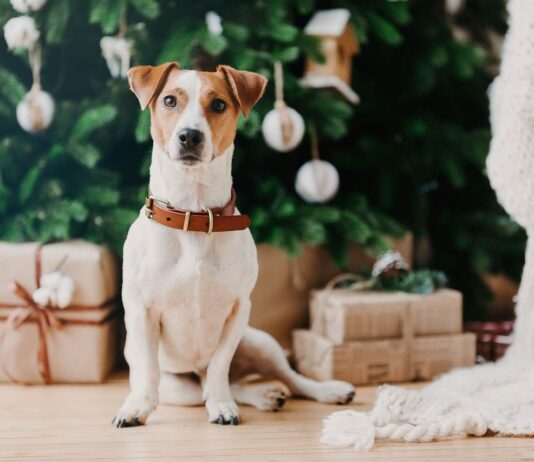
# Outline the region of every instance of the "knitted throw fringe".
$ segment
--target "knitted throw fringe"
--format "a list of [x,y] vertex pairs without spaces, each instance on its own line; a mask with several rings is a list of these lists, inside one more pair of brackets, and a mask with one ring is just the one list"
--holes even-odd
[[384,439],[409,442],[426,442],[454,435],[485,435],[489,430],[498,435],[517,436],[534,435],[534,243],[530,237],[534,231],[534,32],[534,0],[510,0],[508,4],[509,16],[509,29],[505,39],[500,74],[490,87],[491,121],[493,136],[487,163],[488,176],[500,202],[510,215],[526,229],[528,237],[525,265],[516,308],[517,317],[513,343],[503,358],[497,362],[452,371],[420,390],[410,390],[387,385],[380,387],[374,408],[367,413],[348,410],[334,413],[325,419],[321,442],[334,447],[354,447],[361,450],[369,450],[374,446],[375,440]]

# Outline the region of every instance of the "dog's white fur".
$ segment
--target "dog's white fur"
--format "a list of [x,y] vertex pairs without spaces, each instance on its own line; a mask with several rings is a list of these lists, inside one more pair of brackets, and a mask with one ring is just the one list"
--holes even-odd
[[[153,222],[142,211],[131,227],[124,247],[123,296],[127,334],[125,355],[130,367],[130,393],[113,421],[119,426],[142,424],[160,401],[172,404],[197,405],[205,402],[210,422],[237,424],[240,415],[235,400],[265,410],[278,410],[286,399],[280,389],[271,385],[241,386],[229,382],[252,372],[283,380],[295,394],[327,402],[347,402],[354,394],[352,385],[336,381],[319,383],[303,377],[291,369],[281,348],[270,335],[247,326],[251,307],[250,294],[255,284],[258,272],[256,249],[250,230],[208,234],[175,230]],[[184,127],[197,129],[203,132],[205,139],[201,162],[192,167],[180,163],[174,144],[161,148],[154,143],[150,173],[150,188],[154,196],[163,198],[179,209],[197,211],[224,206],[230,199],[232,182],[231,171],[233,145],[216,158],[212,153],[210,128],[198,102],[201,83],[195,71],[177,73],[175,85],[186,90],[189,102],[177,124],[174,134]]]

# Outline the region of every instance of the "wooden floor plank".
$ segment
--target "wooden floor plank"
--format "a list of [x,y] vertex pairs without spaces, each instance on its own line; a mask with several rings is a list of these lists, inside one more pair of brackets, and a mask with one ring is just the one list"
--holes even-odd
[[[351,449],[335,450],[323,446],[318,441],[322,419],[332,412],[343,408],[299,400],[289,400],[281,413],[263,413],[248,407],[241,407],[243,424],[236,427],[208,424],[204,408],[183,408],[160,406],[144,427],[115,430],[110,421],[127,392],[127,377],[122,372],[103,385],[79,386],[28,387],[11,385],[0,385],[0,461],[58,462],[87,461],[97,462],[110,461],[230,461],[234,462],[275,461],[335,462],[342,461],[485,461],[534,461],[534,438],[453,438],[443,441],[425,444],[409,444],[380,441],[372,452],[365,453],[356,452]],[[361,387],[356,400],[352,407],[359,410],[369,409],[376,393],[376,387]]]

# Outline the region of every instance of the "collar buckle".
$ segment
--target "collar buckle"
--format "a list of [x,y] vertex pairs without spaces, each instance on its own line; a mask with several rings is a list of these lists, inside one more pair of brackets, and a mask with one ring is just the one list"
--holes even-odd
[[146,217],[150,219],[152,219],[152,217],[154,213],[153,208],[154,202],[163,203],[166,207],[170,207],[170,202],[152,195],[148,195],[146,199],[144,208]]

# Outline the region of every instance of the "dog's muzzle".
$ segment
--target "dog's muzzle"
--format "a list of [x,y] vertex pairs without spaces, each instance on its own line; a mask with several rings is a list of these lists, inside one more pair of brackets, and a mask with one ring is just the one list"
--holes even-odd
[[204,138],[204,136],[202,132],[196,129],[184,128],[178,134],[179,154],[177,159],[189,165],[192,165],[200,161]]

